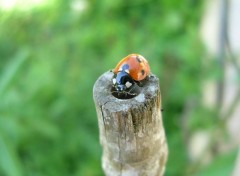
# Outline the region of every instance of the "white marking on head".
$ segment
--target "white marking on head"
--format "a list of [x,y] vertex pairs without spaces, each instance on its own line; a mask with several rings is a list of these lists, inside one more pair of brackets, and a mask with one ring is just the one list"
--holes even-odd
[[122,71],[122,67],[118,69],[119,72]]
[[125,84],[127,88],[131,87],[132,85],[133,84],[127,81]]
[[129,70],[128,69],[123,71],[125,71],[125,72],[129,74]]
[[115,86],[116,83],[116,79],[114,78],[113,77],[112,81]]

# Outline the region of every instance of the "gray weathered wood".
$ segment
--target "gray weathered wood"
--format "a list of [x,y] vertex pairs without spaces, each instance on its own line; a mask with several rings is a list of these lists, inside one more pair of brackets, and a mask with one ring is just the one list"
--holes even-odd
[[164,172],[167,158],[168,152],[164,129],[162,121],[160,95],[159,80],[153,74],[149,77],[144,86],[140,88],[140,92],[136,97],[129,99],[119,99],[113,96],[111,92],[112,83],[111,80],[113,73],[111,72],[107,72],[100,77],[96,82],[94,86],[93,93],[95,103],[97,112],[100,135],[100,142],[103,149],[102,162],[102,166],[106,176],[162,176]]

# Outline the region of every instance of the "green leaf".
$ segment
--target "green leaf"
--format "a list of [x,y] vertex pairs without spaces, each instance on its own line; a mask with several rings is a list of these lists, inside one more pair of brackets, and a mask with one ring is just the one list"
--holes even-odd
[[0,135],[0,165],[1,171],[2,169],[5,175],[6,173],[6,176],[22,176],[21,171],[19,165],[20,167],[20,163],[15,152],[14,151],[12,146],[10,145],[11,143],[7,141],[4,137]]
[[17,72],[21,67],[28,56],[29,55],[29,51],[25,48],[23,49],[21,49],[6,67],[2,74],[1,72],[0,83],[0,97],[3,94],[7,87],[13,79]]

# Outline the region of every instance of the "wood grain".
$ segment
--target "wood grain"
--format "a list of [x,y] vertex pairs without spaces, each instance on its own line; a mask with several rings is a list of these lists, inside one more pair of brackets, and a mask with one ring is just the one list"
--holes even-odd
[[100,142],[103,148],[102,161],[102,166],[106,176],[162,176],[164,172],[168,154],[167,144],[162,120],[160,94],[159,81],[157,77],[151,74],[142,87],[139,88],[139,94],[133,98],[129,99],[119,99],[113,96],[111,92],[112,84],[112,80],[113,72],[105,72],[95,83],[93,90],[93,95],[96,107],[100,136]]

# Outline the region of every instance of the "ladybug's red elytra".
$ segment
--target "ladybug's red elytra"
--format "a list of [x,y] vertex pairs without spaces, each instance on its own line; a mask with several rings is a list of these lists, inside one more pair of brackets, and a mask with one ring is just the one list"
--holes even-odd
[[120,93],[132,95],[131,91],[134,85],[139,82],[145,79],[150,73],[150,68],[147,60],[142,56],[138,54],[131,54],[121,60],[117,65],[114,70],[113,69],[114,75],[112,81],[113,82],[113,86],[118,93]]

